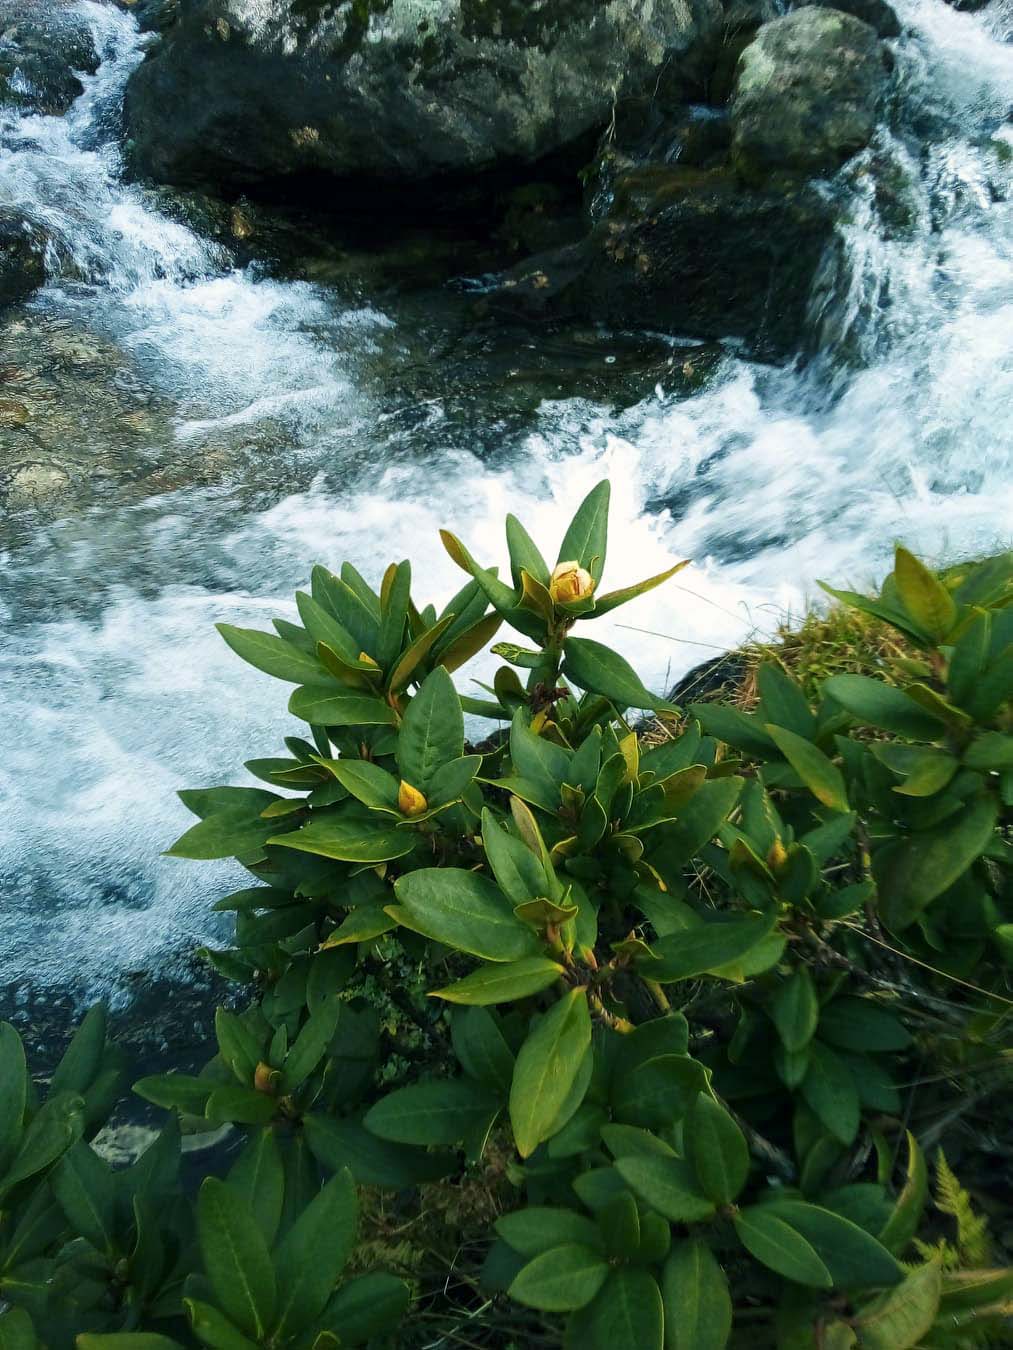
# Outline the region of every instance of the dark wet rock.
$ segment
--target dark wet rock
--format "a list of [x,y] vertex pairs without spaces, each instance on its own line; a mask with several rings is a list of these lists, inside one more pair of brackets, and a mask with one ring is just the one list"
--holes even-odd
[[740,56],[730,110],[733,128],[733,160],[738,171],[755,182],[772,173],[829,174],[869,143],[878,123],[880,107],[889,76],[889,54],[870,25],[838,10],[809,6],[765,24]]
[[612,205],[581,243],[531,258],[505,275],[489,300],[493,306],[532,316],[585,315],[616,325],[643,325],[646,315],[653,327],[703,339],[739,338],[757,357],[775,359],[795,350],[803,338],[810,287],[834,232],[836,208],[827,194],[805,183],[772,190],[746,188],[728,169],[705,171],[650,164],[627,172],[616,181]]
[[817,7],[832,8],[849,14],[863,21],[873,28],[881,38],[888,39],[900,36],[902,30],[900,22],[895,10],[886,0],[804,0],[805,4]]
[[[162,181],[247,187],[310,176],[403,185],[526,165],[575,143],[609,121],[617,99],[657,86],[658,78],[716,35],[722,21],[719,0],[442,0],[422,6],[417,0],[343,0],[325,6],[312,0],[197,0],[168,31],[130,80],[125,105],[135,169]],[[355,195],[352,188],[330,205],[344,211]]]
[[43,233],[16,213],[0,210],[0,310],[19,303],[29,297],[45,280],[44,250],[46,241]]
[[83,91],[79,73],[92,74],[98,67],[99,59],[90,30],[82,14],[72,5],[59,0],[0,0],[0,105],[14,106],[27,112],[50,114],[62,114]]

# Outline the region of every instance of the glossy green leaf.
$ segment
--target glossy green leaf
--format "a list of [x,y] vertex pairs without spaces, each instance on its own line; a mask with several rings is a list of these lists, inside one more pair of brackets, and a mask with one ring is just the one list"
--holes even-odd
[[621,656],[604,645],[588,639],[569,637],[564,642],[564,673],[582,689],[601,695],[621,709],[630,707],[659,711],[669,710],[672,705],[647,690],[631,665]]
[[326,672],[317,659],[278,636],[258,630],[244,629],[222,623],[215,626],[231,649],[245,661],[261,671],[281,680],[297,684],[321,684],[326,677]]
[[999,807],[993,796],[982,796],[973,800],[934,829],[913,834],[898,840],[895,847],[880,850],[874,857],[874,869],[878,885],[883,921],[894,931],[901,931],[910,926],[930,903],[956,882],[985,850],[993,838]]
[[608,518],[610,498],[610,483],[606,479],[595,486],[588,494],[578,508],[564,535],[557,562],[576,561],[591,574],[596,583],[600,582],[606,560]]
[[540,992],[552,986],[564,972],[564,966],[546,957],[529,957],[518,961],[482,967],[455,983],[430,993],[430,997],[439,998],[452,1003],[485,1006],[514,1001]]
[[548,1138],[577,1077],[591,1040],[591,1025],[585,990],[574,988],[557,1001],[530,1033],[518,1052],[510,1094],[509,1111],[516,1145],[522,1157],[528,1157],[543,1140]]
[[336,1031],[341,1005],[335,997],[322,1003],[307,1019],[288,1052],[283,1065],[284,1092],[294,1093],[317,1067],[327,1051]]
[[698,1184],[703,1193],[718,1206],[726,1206],[735,1201],[745,1185],[749,1171],[749,1151],[745,1136],[728,1111],[708,1094],[699,1093],[684,1128],[684,1147]]
[[661,1293],[654,1275],[643,1268],[622,1267],[613,1271],[588,1311],[593,1335],[593,1350],[615,1350],[619,1347],[634,1347],[638,1350],[663,1350],[665,1318]]
[[913,1134],[906,1131],[907,1159],[905,1181],[890,1216],[878,1235],[880,1241],[888,1251],[897,1256],[902,1256],[919,1229],[928,1198],[929,1180],[924,1154]]
[[113,1173],[108,1164],[86,1143],[79,1141],[66,1152],[52,1174],[50,1183],[55,1197],[76,1234],[104,1254],[112,1254],[115,1249],[115,1190]]
[[850,810],[844,779],[835,765],[811,742],[789,730],[768,723],[766,729],[771,738],[799,776],[817,799],[831,810],[846,812]]
[[762,1264],[795,1283],[818,1289],[829,1289],[833,1287],[833,1280],[829,1270],[814,1248],[799,1232],[780,1217],[767,1205],[757,1205],[740,1211],[733,1220],[736,1233],[745,1248]]
[[0,1025],[0,1177],[12,1157],[20,1140],[27,1099],[28,1074],[22,1040],[12,1025],[3,1021]]
[[274,1322],[277,1297],[276,1276],[263,1236],[248,1202],[225,1183],[213,1177],[207,1177],[201,1186],[197,1204],[198,1237],[205,1268],[220,1308],[241,1331],[257,1340],[265,1339]]
[[567,1244],[543,1252],[525,1265],[510,1285],[509,1295],[526,1306],[549,1312],[563,1312],[581,1308],[593,1299],[609,1274],[609,1267],[598,1251],[591,1247],[579,1244]]
[[824,684],[823,691],[861,723],[886,730],[917,741],[935,741],[945,734],[944,724],[901,691],[874,678],[855,674],[841,674],[830,677]]
[[402,779],[427,794],[437,768],[464,756],[464,727],[461,703],[450,675],[441,665],[428,675],[406,709],[398,737],[397,758]]
[[354,1244],[358,1220],[358,1203],[355,1188],[349,1170],[343,1170],[331,1178],[307,1205],[280,1244],[274,1256],[279,1296],[274,1336],[280,1344],[306,1330],[317,1318],[325,1307]]
[[897,546],[895,554],[895,567],[894,576],[898,595],[905,609],[920,630],[937,643],[945,641],[957,620],[957,607],[952,595],[938,578],[918,559],[902,546]]
[[850,1145],[857,1135],[860,1116],[860,1100],[854,1077],[850,1069],[840,1056],[815,1039],[810,1048],[809,1066],[801,1087],[803,1097],[827,1130],[843,1144]]
[[730,1336],[732,1324],[732,1305],[726,1276],[707,1243],[700,1239],[687,1239],[675,1245],[665,1265],[662,1276],[662,1289],[665,1312],[665,1350],[724,1350]]
[[419,1145],[455,1145],[494,1114],[499,1104],[497,1095],[486,1087],[462,1078],[429,1080],[398,1089],[382,1098],[367,1112],[364,1122],[369,1130],[381,1138],[392,1142]]
[[268,842],[274,845],[337,860],[372,864],[397,859],[411,852],[418,840],[413,831],[400,829],[381,817],[366,818],[351,814],[338,814],[312,820],[300,829],[270,838]]
[[403,875],[395,884],[397,906],[387,906],[387,912],[405,927],[464,952],[492,962],[511,962],[539,954],[542,946],[537,937],[515,917],[508,902],[492,881],[479,874],[461,869],[428,868]]
[[597,1224],[585,1216],[569,1209],[541,1206],[529,1206],[501,1216],[495,1223],[496,1232],[518,1253],[529,1258],[561,1246],[579,1244],[599,1252],[603,1251],[603,1240],[601,1231]]
[[289,700],[288,711],[294,716],[315,725],[329,727],[347,727],[397,724],[397,717],[393,709],[382,698],[348,691],[318,683],[305,685],[295,690]]
[[806,968],[797,971],[781,984],[776,991],[770,1005],[771,1015],[785,1049],[790,1053],[796,1054],[807,1046],[816,1030],[820,1015],[819,1003],[812,977]]
[[344,1282],[329,1302],[322,1321],[339,1336],[341,1346],[359,1346],[394,1328],[402,1317],[410,1301],[410,1292],[404,1281],[386,1273],[372,1272]]
[[686,1223],[698,1222],[713,1216],[716,1208],[714,1202],[703,1193],[689,1164],[682,1159],[659,1156],[633,1155],[616,1159],[615,1169],[623,1180],[649,1205],[673,1222]]
[[881,1296],[871,1305],[863,1310],[857,1321],[861,1346],[867,1350],[914,1350],[932,1330],[939,1310],[942,1280],[940,1262],[935,1258],[908,1275],[900,1285]]
[[832,1000],[825,1005],[819,1014],[819,1031],[820,1039],[838,1048],[860,1052],[879,1052],[903,1050],[911,1044],[911,1037],[897,1017],[878,1006],[871,999],[852,996],[844,996]]
[[847,1289],[897,1284],[904,1274],[896,1260],[876,1238],[848,1219],[819,1206],[793,1200],[776,1200],[765,1207],[787,1223],[810,1244],[829,1271],[836,1287]]
[[772,932],[776,919],[775,913],[764,915],[748,916],[723,922],[712,922],[679,931],[659,939],[652,944],[652,950],[658,959],[637,962],[642,976],[659,983],[669,983],[696,976],[738,960]]

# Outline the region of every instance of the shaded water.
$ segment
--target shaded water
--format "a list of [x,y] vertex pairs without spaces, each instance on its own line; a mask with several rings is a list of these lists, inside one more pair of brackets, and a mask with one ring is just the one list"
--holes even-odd
[[[32,118],[0,124],[0,203],[15,203],[53,230],[61,275],[0,331],[0,398],[29,412],[0,421],[0,470],[44,509],[11,514],[0,535],[0,737],[0,967],[6,1011],[57,995],[130,997],[152,974],[188,980],[192,945],[215,934],[207,902],[227,882],[229,868],[167,861],[158,855],[186,823],[175,788],[243,779],[241,760],[274,748],[286,730],[286,687],[237,663],[212,631],[215,620],[265,627],[314,563],[353,559],[374,581],[389,559],[412,556],[419,598],[442,600],[461,580],[437,542],[437,527],[450,524],[483,559],[502,561],[501,516],[514,509],[551,548],[565,514],[600,476],[615,484],[610,583],[623,584],[687,556],[695,563],[668,588],[627,608],[617,623],[606,634],[660,687],[706,656],[802,608],[817,576],[862,584],[881,571],[895,537],[937,559],[1007,543],[1013,498],[1013,223],[1010,204],[1013,80],[1009,11],[958,14],[939,0],[903,0],[894,104],[876,145],[846,171],[854,206],[842,265],[822,278],[812,300],[822,356],[775,370],[652,335],[571,334],[565,342],[502,330],[480,342],[469,333],[463,298],[449,293],[430,310],[397,295],[355,260],[290,281],[234,266],[227,251],[173,219],[154,196],[121,182],[117,115],[124,80],[142,52],[132,19],[111,7],[82,0],[106,60],[66,119]],[[50,519],[39,465],[55,451],[79,508]],[[889,161],[896,194],[887,211],[867,167]]]

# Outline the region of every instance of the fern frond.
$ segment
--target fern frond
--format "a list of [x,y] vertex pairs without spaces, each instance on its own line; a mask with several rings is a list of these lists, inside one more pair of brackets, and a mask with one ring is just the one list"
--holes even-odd
[[961,1185],[948,1163],[941,1147],[936,1157],[936,1207],[942,1212],[952,1217],[957,1224],[956,1245],[961,1265],[972,1268],[988,1265],[991,1259],[991,1247],[987,1219],[974,1211],[970,1195]]

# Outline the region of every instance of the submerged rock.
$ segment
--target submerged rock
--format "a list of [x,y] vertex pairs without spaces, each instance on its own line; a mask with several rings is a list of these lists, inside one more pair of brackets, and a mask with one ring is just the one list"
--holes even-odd
[[813,175],[834,172],[848,158],[868,144],[876,128],[889,73],[889,54],[870,25],[839,10],[808,6],[764,25],[741,55],[730,110],[733,127],[732,159],[739,172],[754,181],[778,172]]
[[63,113],[83,91],[79,73],[93,74],[98,67],[99,58],[90,29],[79,10],[67,3],[50,3],[46,0],[0,0],[0,105],[12,105],[25,111],[52,115]]
[[902,30],[898,16],[892,6],[885,0],[803,0],[804,4],[820,7],[835,9],[851,15],[870,25],[881,38],[893,38],[899,36]]
[[0,210],[0,310],[23,301],[46,280],[44,258],[45,236],[21,216],[12,212]]
[[775,191],[747,188],[727,169],[701,171],[669,165],[648,165],[617,177],[610,209],[584,240],[574,245],[533,257],[506,274],[491,297],[494,305],[530,315],[582,315],[618,325],[650,326],[704,339],[740,338],[755,356],[775,360],[795,350],[802,338],[811,284],[834,232],[836,208],[826,193],[802,183]]
[[126,114],[134,168],[163,181],[250,186],[299,174],[404,184],[524,165],[568,146],[608,122],[617,99],[652,86],[661,72],[717,33],[722,15],[716,0],[344,0],[197,0],[177,21],[134,74],[127,89]]

